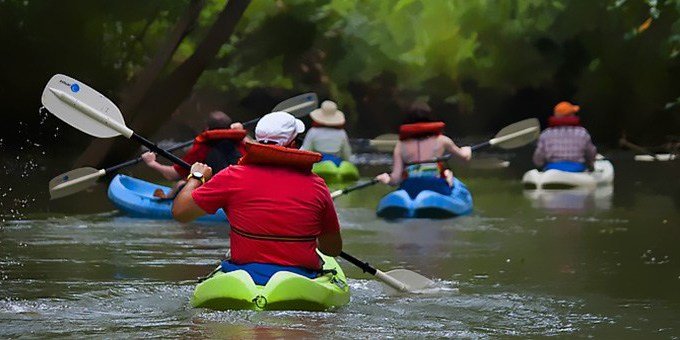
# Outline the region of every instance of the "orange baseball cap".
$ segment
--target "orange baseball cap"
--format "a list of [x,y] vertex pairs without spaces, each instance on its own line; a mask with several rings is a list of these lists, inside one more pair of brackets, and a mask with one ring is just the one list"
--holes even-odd
[[563,101],[559,103],[554,107],[554,115],[557,116],[568,116],[573,115],[579,111],[580,110],[580,106],[572,104],[572,103],[565,101]]

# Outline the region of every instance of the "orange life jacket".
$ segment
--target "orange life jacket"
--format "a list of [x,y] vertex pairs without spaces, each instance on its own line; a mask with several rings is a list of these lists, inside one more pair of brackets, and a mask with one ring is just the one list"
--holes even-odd
[[289,167],[298,171],[307,172],[311,172],[313,164],[319,162],[323,156],[319,153],[289,148],[281,146],[246,142],[245,145],[246,155],[239,160],[239,165],[246,165],[248,164]]
[[573,116],[564,116],[560,117],[556,116],[550,116],[548,119],[548,123],[549,127],[572,126],[580,126],[580,118],[577,116],[571,115]]
[[219,140],[227,139],[232,141],[239,142],[243,140],[247,134],[247,131],[242,129],[214,129],[212,130],[207,130],[198,135],[195,139],[196,142],[201,143],[208,141]]
[[400,126],[399,133],[399,139],[401,140],[430,137],[431,136],[437,136],[442,134],[445,127],[445,122],[424,122],[422,123],[404,124]]

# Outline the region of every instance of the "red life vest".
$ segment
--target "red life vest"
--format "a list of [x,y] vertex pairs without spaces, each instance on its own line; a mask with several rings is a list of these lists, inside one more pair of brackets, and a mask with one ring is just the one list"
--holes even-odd
[[[196,162],[200,162],[205,163],[211,167],[215,174],[229,165],[237,163],[238,160],[245,152],[243,140],[247,134],[246,130],[238,129],[215,129],[213,130],[207,130],[195,137],[192,148],[187,152],[183,158],[187,163],[192,164]],[[181,177],[187,176],[189,172],[185,169],[175,164],[173,167]]]
[[195,139],[196,142],[201,143],[208,141],[219,140],[227,139],[232,141],[239,142],[243,140],[247,134],[247,131],[242,129],[214,129],[212,130],[207,130],[198,135]]
[[571,115],[573,116],[564,116],[560,117],[556,116],[550,116],[548,119],[548,123],[549,127],[572,126],[580,126],[580,118],[577,116]]
[[404,124],[400,126],[399,133],[399,140],[414,139],[418,139],[433,136],[437,136],[442,134],[445,127],[445,122],[424,122],[422,123]]
[[249,164],[287,167],[304,172],[311,172],[313,165],[321,160],[322,156],[320,153],[289,148],[276,145],[269,145],[249,142],[245,144],[246,155],[239,160],[239,165],[245,165]]

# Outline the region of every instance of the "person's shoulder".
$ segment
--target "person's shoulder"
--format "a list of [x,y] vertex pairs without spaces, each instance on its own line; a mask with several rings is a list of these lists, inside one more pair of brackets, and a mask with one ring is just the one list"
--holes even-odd
[[227,178],[230,177],[235,177],[240,176],[245,172],[247,172],[248,165],[243,165],[233,164],[235,165],[230,165],[223,169],[214,176],[219,176]]
[[308,177],[311,184],[313,188],[317,191],[323,192],[327,192],[329,191],[327,186],[323,178],[314,173],[309,173]]
[[581,135],[588,136],[590,135],[588,131],[585,127],[581,126],[574,126],[572,127],[571,127],[576,133]]
[[450,137],[443,134],[439,135],[436,138],[441,141],[447,143],[454,143],[452,139]]

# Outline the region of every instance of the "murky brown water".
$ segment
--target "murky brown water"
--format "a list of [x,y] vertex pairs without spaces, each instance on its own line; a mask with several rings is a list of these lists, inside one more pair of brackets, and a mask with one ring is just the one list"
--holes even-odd
[[[211,336],[407,337],[424,336],[443,337],[532,336],[545,335],[617,337],[680,337],[680,222],[677,165],[616,163],[617,179],[613,190],[587,194],[575,193],[537,196],[522,191],[518,170],[509,170],[502,178],[485,176],[482,172],[460,172],[473,194],[476,209],[473,216],[440,221],[414,220],[389,223],[375,218],[374,207],[388,188],[372,187],[337,200],[347,251],[385,270],[402,266],[436,279],[443,289],[432,295],[385,295],[378,284],[346,262],[342,262],[350,280],[353,301],[346,307],[327,313],[287,312],[216,312],[193,309],[188,304],[196,278],[210,271],[227,246],[227,227],[139,220],[119,216],[116,212],[78,215],[73,211],[112,210],[91,202],[102,201],[102,191],[51,204],[52,213],[28,213],[25,220],[13,220],[6,214],[0,230],[0,338],[27,336],[87,336],[128,337]],[[53,212],[69,210],[67,215]]]

